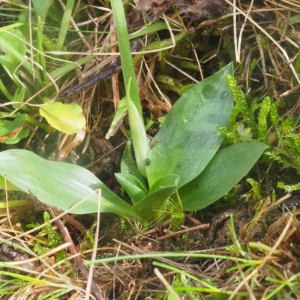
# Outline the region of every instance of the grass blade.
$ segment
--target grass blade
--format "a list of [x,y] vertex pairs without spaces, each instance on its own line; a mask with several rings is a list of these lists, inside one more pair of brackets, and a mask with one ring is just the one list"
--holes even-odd
[[57,46],[58,50],[61,50],[63,46],[68,29],[71,17],[72,11],[74,6],[75,0],[68,0],[66,6],[61,24],[57,42]]

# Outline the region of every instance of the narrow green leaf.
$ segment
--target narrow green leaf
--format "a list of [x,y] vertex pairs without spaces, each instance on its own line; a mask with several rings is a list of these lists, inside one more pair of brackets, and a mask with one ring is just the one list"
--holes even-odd
[[13,101],[13,97],[6,88],[1,79],[0,80],[0,89],[1,91],[6,97],[9,101]]
[[246,175],[267,147],[265,144],[258,142],[253,142],[249,143],[244,143],[236,144],[225,149],[219,150],[202,173],[197,177],[186,185],[179,189],[179,193],[184,210],[189,211],[193,211],[202,209],[215,202],[230,190],[242,177]]
[[31,116],[27,114],[23,114],[24,117],[26,122],[27,122],[34,125],[34,126],[38,126],[38,127],[43,129],[49,132],[55,132],[56,130],[55,128],[51,127],[48,125],[37,120]]
[[154,188],[156,189],[150,194],[133,206],[133,208],[138,215],[145,219],[154,218],[160,215],[163,210],[164,212],[164,207],[169,197],[176,191],[179,180],[179,176],[171,174],[164,177],[160,179],[153,185],[159,189]]
[[43,46],[43,27],[44,25],[41,20],[41,18],[39,15],[38,20],[38,47],[40,52],[39,56],[40,56],[41,63],[43,70],[43,77],[45,81],[47,79],[46,64],[45,56],[42,54],[44,53]]
[[24,25],[24,23],[20,22],[16,22],[18,23],[9,24],[11,25],[4,26],[0,28],[0,34],[0,35],[5,31],[1,31],[2,30],[8,31],[10,30],[18,27]]
[[7,0],[8,2],[14,5],[28,10],[28,6],[24,4],[19,1],[15,0],[17,1]]
[[148,150],[148,146],[149,144],[144,125],[143,119],[141,118],[136,106],[133,102],[130,97],[130,84],[131,80],[129,80],[126,98],[127,98],[127,102],[129,121],[134,150],[138,169],[142,176],[146,177],[146,158]]
[[67,3],[64,12],[63,18],[61,24],[59,33],[57,41],[57,46],[58,50],[61,50],[63,46],[69,25],[75,1],[76,0],[67,0]]
[[89,171],[79,166],[71,164],[46,160],[31,152],[26,150],[17,149],[0,152],[0,175],[4,177],[20,189],[27,193],[31,192],[36,195],[39,200],[46,204],[54,206],[65,211],[75,204],[84,199],[89,197],[83,204],[72,210],[72,213],[78,214],[95,213],[98,211],[98,194],[92,193],[98,189],[102,189],[101,198],[101,212],[109,212],[130,218],[142,219],[134,212],[133,207],[128,204],[109,189],[94,175]]
[[109,129],[105,137],[107,139],[108,139],[115,134],[116,130],[117,127],[118,129],[120,125],[126,112],[127,112],[127,107],[126,98],[124,97],[119,103],[118,107],[113,120]]
[[[13,96],[12,102],[22,102],[24,101],[25,93],[25,87],[21,86],[16,90],[14,97]],[[28,108],[27,107],[23,105],[22,108],[20,104],[14,104],[12,105],[15,109],[19,108],[24,109],[22,110],[28,110]]]
[[147,190],[147,187],[145,183],[143,178],[140,173],[137,169],[136,164],[132,156],[131,145],[131,141],[128,141],[126,145],[126,147],[121,160],[121,173],[127,173],[133,176],[139,180],[143,185]]
[[127,173],[116,173],[115,176],[118,181],[125,190],[130,197],[133,204],[137,203],[149,194],[141,182],[135,177]]
[[226,76],[233,73],[233,65],[229,64],[219,72],[197,84],[184,94],[175,104],[167,116],[162,127],[151,143],[154,146],[148,151],[147,158],[151,159],[151,163],[147,168],[147,175],[150,187],[160,178],[169,174],[176,174],[180,176],[180,182],[178,186],[180,187],[192,180],[201,173],[216,153],[224,138],[222,134],[216,130],[218,126],[226,126],[233,106],[233,99],[226,81]]
[[73,70],[74,70],[80,66],[85,64],[96,57],[96,55],[90,55],[80,59],[73,63],[69,63],[60,68],[56,69],[50,73],[50,75],[53,79],[57,79],[57,78],[62,76],[68,73]]
[[178,94],[181,96],[183,95],[195,85],[196,84],[189,84],[185,86],[179,90]]
[[68,104],[64,104],[60,102],[53,102],[45,106],[40,107],[40,113],[49,123],[52,126],[56,129],[71,135],[79,132],[85,125],[85,118],[82,113],[82,107],[75,103]]

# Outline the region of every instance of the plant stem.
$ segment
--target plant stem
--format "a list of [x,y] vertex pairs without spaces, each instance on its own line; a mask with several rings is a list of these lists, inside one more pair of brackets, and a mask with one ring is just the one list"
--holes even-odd
[[139,114],[142,119],[142,112],[138,90],[134,67],[131,52],[128,33],[127,26],[124,9],[123,5],[122,0],[111,0],[111,5],[113,13],[114,22],[116,29],[118,41],[123,74],[125,87],[126,89],[126,94],[128,94],[128,83],[130,78],[132,78],[131,82],[130,91],[130,98],[133,102],[136,107]]

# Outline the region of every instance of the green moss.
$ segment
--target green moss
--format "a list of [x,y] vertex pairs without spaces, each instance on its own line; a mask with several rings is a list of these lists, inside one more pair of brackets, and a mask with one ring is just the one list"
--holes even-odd
[[271,98],[268,96],[264,98],[263,101],[261,108],[259,112],[258,122],[258,126],[259,140],[264,143],[268,145],[269,145],[268,131],[267,120],[267,116],[270,110],[271,104]]
[[248,83],[250,87],[250,84],[254,68],[255,68],[257,60],[255,59],[253,59],[250,64],[248,70]]
[[271,120],[276,136],[277,139],[280,140],[281,140],[281,136],[279,128],[278,113],[277,109],[277,105],[274,103],[272,103],[270,109],[270,114]]
[[160,75],[156,77],[156,81],[161,84],[163,84],[163,86],[165,89],[174,91],[177,93],[181,92],[180,91],[184,86],[180,81],[172,77],[165,75]]
[[[39,242],[35,242],[34,245],[34,252],[38,253],[40,255],[48,252],[58,246],[62,244],[62,239],[59,233],[52,228],[52,223],[48,223],[50,224],[45,225],[43,229],[46,231],[47,235],[46,237],[41,237],[39,238],[51,247],[43,247]],[[55,254],[56,258],[56,262],[62,261],[63,260],[67,258],[67,256],[64,250],[60,251]],[[44,221],[44,222],[48,222],[52,219],[50,215],[46,210],[43,215]],[[68,270],[72,267],[71,263],[69,261],[65,261],[61,266]],[[27,226],[27,227],[31,227],[36,225],[40,226],[39,225],[38,223],[32,223],[28,225]],[[72,273],[71,276],[72,276],[76,275]]]
[[195,71],[199,71],[199,67],[197,63],[195,62],[185,60],[181,59],[183,60],[177,60],[176,64],[179,68],[183,69],[187,69]]
[[235,122],[238,114],[240,111],[242,115],[244,120],[251,129],[251,132],[256,135],[258,131],[257,124],[254,117],[253,111],[250,110],[247,103],[246,98],[243,92],[239,88],[235,79],[232,75],[227,75],[227,82],[232,93],[234,101],[235,101],[235,106],[229,119],[230,125],[233,125]]
[[300,183],[293,185],[284,185],[284,183],[283,182],[279,182],[278,185],[278,187],[283,189],[290,193],[291,192],[295,191],[300,190]]
[[[142,48],[141,52],[144,52],[154,50],[160,50],[158,49],[169,47],[173,45],[173,41],[172,38],[171,38],[160,41],[157,41],[152,43],[149,45]],[[179,34],[174,36],[174,37],[176,44],[177,44],[187,36],[187,32],[184,31],[184,30],[179,33]],[[146,54],[139,54],[135,56],[133,60],[134,62],[134,64],[144,56]]]

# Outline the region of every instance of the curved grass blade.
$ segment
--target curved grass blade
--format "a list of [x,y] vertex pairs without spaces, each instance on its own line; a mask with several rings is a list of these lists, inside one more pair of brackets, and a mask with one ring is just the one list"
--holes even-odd
[[73,8],[74,6],[75,0],[68,0],[65,8],[63,18],[61,24],[59,33],[57,41],[57,46],[58,50],[61,50],[63,46],[69,25]]

